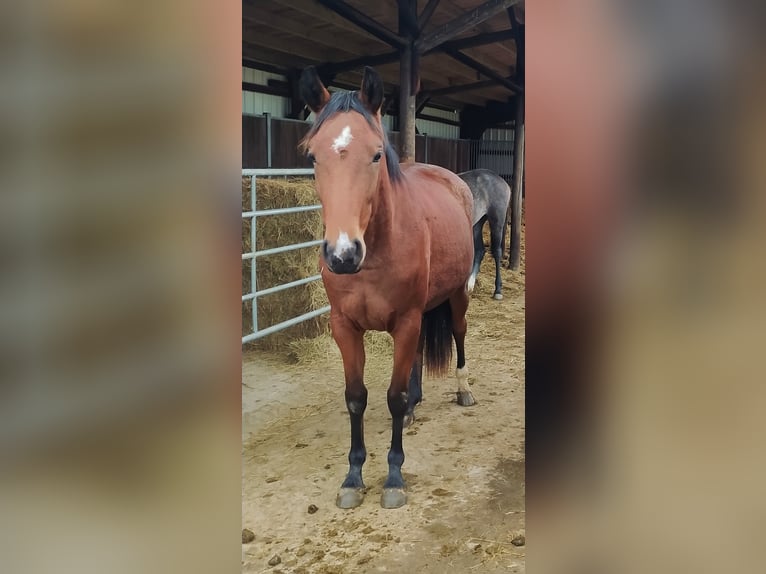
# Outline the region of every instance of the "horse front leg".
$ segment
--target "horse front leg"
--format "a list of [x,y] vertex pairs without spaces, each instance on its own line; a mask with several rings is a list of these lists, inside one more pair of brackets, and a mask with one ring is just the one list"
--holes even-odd
[[357,507],[363,503],[365,487],[362,477],[362,467],[366,459],[366,449],[364,439],[363,417],[367,404],[367,390],[363,381],[365,358],[363,332],[346,320],[337,316],[331,316],[332,334],[340,350],[343,361],[346,387],[345,394],[346,403],[350,418],[351,436],[351,445],[348,458],[349,462],[349,471],[339,490],[336,501],[337,506],[345,509]]
[[392,333],[394,344],[394,362],[391,380],[387,395],[387,400],[392,419],[392,426],[391,447],[388,454],[389,473],[385,482],[381,499],[381,507],[388,509],[397,508],[406,504],[405,484],[401,472],[401,467],[405,459],[402,442],[404,416],[408,406],[408,380],[418,348],[421,328],[422,314],[418,312],[413,314],[409,317],[402,319]]

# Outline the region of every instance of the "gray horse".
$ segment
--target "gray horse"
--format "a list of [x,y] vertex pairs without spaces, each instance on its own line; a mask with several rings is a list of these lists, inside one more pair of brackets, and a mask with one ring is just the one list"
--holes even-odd
[[458,174],[469,186],[473,195],[474,203],[473,214],[474,256],[473,266],[467,285],[469,293],[473,290],[485,251],[483,236],[484,223],[489,220],[491,241],[491,249],[496,268],[495,290],[492,298],[499,300],[503,298],[500,268],[505,241],[505,227],[506,215],[511,196],[511,190],[508,184],[498,175],[488,169],[477,169]]

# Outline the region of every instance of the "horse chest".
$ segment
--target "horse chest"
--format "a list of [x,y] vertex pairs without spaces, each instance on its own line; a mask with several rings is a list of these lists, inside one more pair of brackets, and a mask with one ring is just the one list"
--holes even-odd
[[351,319],[362,328],[366,330],[390,331],[395,327],[397,319],[412,308],[416,306],[422,297],[410,288],[384,285],[369,281],[359,283],[352,289],[335,291],[329,299],[334,310]]

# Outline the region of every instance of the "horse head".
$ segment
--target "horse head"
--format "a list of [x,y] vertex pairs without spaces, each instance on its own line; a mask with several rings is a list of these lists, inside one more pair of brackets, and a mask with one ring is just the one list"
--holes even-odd
[[301,95],[316,116],[315,122],[301,143],[302,148],[314,165],[316,188],[322,206],[325,231],[322,256],[331,272],[339,274],[357,273],[361,269],[366,256],[365,234],[373,213],[377,195],[385,181],[397,180],[401,175],[397,157],[389,143],[382,125],[380,112],[384,94],[382,79],[372,68],[365,68],[359,91],[329,93],[321,81],[314,66],[303,71],[300,82]]

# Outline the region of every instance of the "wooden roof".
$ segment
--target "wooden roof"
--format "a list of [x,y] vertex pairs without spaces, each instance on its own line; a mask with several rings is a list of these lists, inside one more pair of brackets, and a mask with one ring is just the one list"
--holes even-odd
[[[336,86],[359,86],[363,65],[369,64],[379,71],[390,93],[399,84],[399,63],[395,41],[401,41],[397,0],[243,0],[243,61],[256,63],[286,73],[313,64],[329,70],[341,65],[334,73]],[[426,48],[460,27],[464,29],[420,58],[421,93],[432,94],[430,102],[460,110],[467,104],[484,106],[491,102],[507,102],[514,92],[509,83],[522,90],[522,79],[516,74],[517,42],[523,38],[524,2],[515,0],[421,0],[418,7],[419,18],[424,20],[424,12],[433,11],[418,35],[417,42],[424,42]],[[473,24],[481,10],[492,15],[480,22]],[[478,84],[470,90],[455,87]]]

